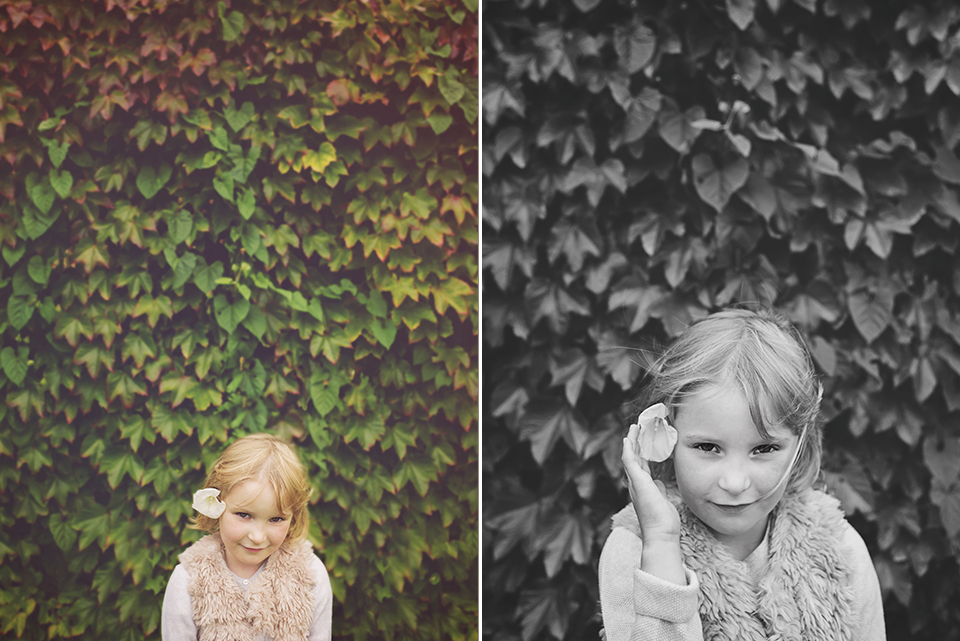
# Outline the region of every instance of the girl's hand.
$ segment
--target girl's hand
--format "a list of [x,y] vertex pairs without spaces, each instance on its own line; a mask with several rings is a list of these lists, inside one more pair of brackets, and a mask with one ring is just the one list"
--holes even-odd
[[639,520],[644,545],[662,542],[676,542],[679,546],[680,520],[677,510],[667,498],[663,482],[653,480],[650,474],[648,462],[638,454],[639,449],[637,443],[640,426],[635,424],[630,427],[627,437],[623,441],[622,461],[627,477],[630,496]]

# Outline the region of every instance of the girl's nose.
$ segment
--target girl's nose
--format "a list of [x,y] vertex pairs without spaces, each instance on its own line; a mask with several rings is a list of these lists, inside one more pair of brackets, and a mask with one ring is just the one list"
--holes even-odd
[[258,544],[262,543],[265,539],[265,537],[262,528],[255,526],[250,529],[247,536],[249,540],[253,543]]
[[751,483],[749,477],[741,466],[738,464],[725,467],[718,479],[718,484],[721,489],[734,496],[739,495],[750,487]]

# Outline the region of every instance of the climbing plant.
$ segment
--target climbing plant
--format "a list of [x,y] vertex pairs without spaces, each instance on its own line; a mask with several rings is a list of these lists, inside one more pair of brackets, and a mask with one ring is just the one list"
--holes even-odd
[[960,11],[951,2],[871,3],[861,0],[704,0],[636,2],[628,0],[489,0],[484,13],[483,90],[484,458],[484,639],[590,639],[599,633],[597,562],[614,513],[628,503],[619,462],[621,439],[641,408],[634,405],[650,359],[689,323],[723,307],[747,303],[777,306],[804,332],[825,387],[823,413],[826,451],[823,480],[867,543],[882,587],[888,638],[937,639],[960,633],[956,610],[960,517],[960,277],[956,264],[960,227],[958,143],[960,139]]
[[333,636],[358,639],[476,639],[478,607],[478,263],[478,9],[475,1],[189,0],[1,0],[0,9],[0,331],[0,634],[5,638],[158,639],[161,599],[178,554],[201,534],[186,528],[191,495],[226,444],[246,433],[269,430],[292,444],[307,467],[313,487],[310,538],[330,573],[335,600]]

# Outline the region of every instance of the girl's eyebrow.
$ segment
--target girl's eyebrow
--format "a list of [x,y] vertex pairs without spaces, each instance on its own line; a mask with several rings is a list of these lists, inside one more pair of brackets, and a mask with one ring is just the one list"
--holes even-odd
[[[681,438],[686,442],[697,442],[724,443],[723,439],[720,439],[713,435],[693,433],[694,434],[685,435]],[[788,439],[774,436],[766,438],[761,437],[758,435],[756,440],[756,444],[774,444],[781,445],[787,442]]]
[[692,434],[683,435],[683,440],[688,441],[719,442],[721,440],[711,435],[699,434],[696,433]]
[[[244,513],[256,517],[257,513],[247,508],[241,506],[237,506],[232,510],[236,513]],[[289,518],[288,516],[278,511],[274,515],[269,517],[270,518],[280,517],[285,518]]]

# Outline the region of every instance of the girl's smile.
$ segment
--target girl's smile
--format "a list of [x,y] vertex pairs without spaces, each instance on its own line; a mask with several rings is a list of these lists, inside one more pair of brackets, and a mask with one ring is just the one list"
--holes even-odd
[[736,385],[706,386],[684,400],[677,413],[674,424],[679,433],[679,441],[674,456],[677,484],[684,502],[692,511],[737,558],[745,558],[761,541],[766,529],[768,517],[782,496],[787,483],[781,483],[799,439],[786,428],[777,426],[767,428],[769,438],[762,437],[754,423],[747,403]]

